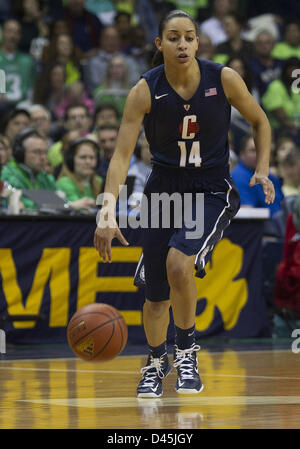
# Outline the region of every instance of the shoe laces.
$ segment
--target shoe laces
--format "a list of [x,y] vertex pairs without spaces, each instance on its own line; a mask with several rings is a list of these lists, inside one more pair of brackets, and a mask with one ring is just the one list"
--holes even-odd
[[143,375],[144,379],[144,385],[146,386],[153,387],[157,378],[157,376],[161,379],[165,378],[164,377],[164,373],[162,370],[162,366],[165,360],[165,355],[164,353],[161,357],[157,358],[154,358],[151,354],[150,357],[150,364],[146,366],[141,369],[141,374]]
[[195,370],[195,362],[192,356],[193,353],[200,350],[201,349],[199,345],[194,345],[190,348],[182,350],[180,349],[176,346],[176,358],[174,361],[174,367],[180,367],[180,376],[184,379],[192,379],[194,378]]

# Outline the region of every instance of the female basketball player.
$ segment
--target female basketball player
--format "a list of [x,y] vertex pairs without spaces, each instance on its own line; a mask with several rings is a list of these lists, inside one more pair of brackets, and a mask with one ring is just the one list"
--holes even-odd
[[[274,186],[268,178],[271,135],[269,123],[263,111],[248,91],[241,77],[231,69],[209,61],[197,59],[198,33],[196,22],[183,11],[171,11],[160,23],[156,46],[165,63],[148,71],[132,89],[128,96],[120,129],[115,152],[109,167],[105,191],[111,193],[117,202],[119,185],[124,183],[131,158],[143,120],[152,155],[153,169],[145,188],[144,194],[149,200],[153,192],[159,193],[166,192],[170,195],[175,192],[193,194],[192,204],[193,218],[204,221],[202,234],[188,239],[187,226],[184,222],[181,228],[153,228],[143,229],[143,254],[137,269],[135,279],[136,285],[145,274],[146,299],[143,309],[143,321],[150,352],[146,366],[141,370],[142,378],[137,389],[137,397],[158,397],[162,395],[162,380],[171,370],[166,349],[166,338],[169,321],[169,309],[171,305],[175,324],[174,364],[178,373],[176,388],[177,393],[199,393],[203,387],[198,372],[196,351],[200,349],[195,343],[196,286],[193,275],[196,267],[196,276],[203,277],[205,273],[204,268],[213,248],[239,208],[239,197],[230,177],[228,165],[229,152],[227,139],[230,120],[230,105],[234,106],[251,123],[257,151],[257,164],[255,174],[250,181],[250,185],[261,184],[268,204],[274,201]],[[116,237],[124,246],[128,243],[117,226],[114,207],[110,206],[106,210],[102,209],[94,240],[94,244],[104,262],[111,261],[111,240]],[[197,205],[196,193],[204,193],[204,216],[196,217]],[[100,220],[106,219],[106,227]],[[165,208],[160,208],[161,215]]]

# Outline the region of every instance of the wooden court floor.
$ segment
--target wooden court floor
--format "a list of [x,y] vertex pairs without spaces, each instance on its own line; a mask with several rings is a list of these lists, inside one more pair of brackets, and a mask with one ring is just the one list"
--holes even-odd
[[205,389],[197,396],[178,395],[174,389],[176,374],[174,368],[164,382],[164,395],[158,399],[136,399],[135,394],[136,387],[145,358],[141,356],[121,356],[110,362],[100,363],[85,362],[75,358],[42,359],[30,360],[0,360],[0,392],[0,429],[271,429],[300,429],[300,354],[295,354],[290,350],[237,351],[231,350],[216,352],[201,350],[198,354],[199,370]]

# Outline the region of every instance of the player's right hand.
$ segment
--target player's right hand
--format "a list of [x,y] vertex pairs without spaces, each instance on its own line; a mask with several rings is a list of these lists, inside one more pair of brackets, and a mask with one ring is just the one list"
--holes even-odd
[[112,262],[111,243],[113,238],[117,238],[124,246],[128,246],[129,244],[122,234],[120,230],[114,217],[109,217],[100,213],[100,219],[94,234],[94,245],[104,263],[108,260],[109,264]]

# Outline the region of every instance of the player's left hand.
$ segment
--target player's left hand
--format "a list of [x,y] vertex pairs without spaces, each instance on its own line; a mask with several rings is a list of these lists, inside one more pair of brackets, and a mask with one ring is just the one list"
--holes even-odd
[[250,186],[253,186],[257,184],[261,184],[265,195],[265,200],[266,204],[270,204],[274,202],[275,196],[275,191],[274,186],[272,182],[267,176],[259,174],[260,173],[255,172],[251,179],[249,183]]

